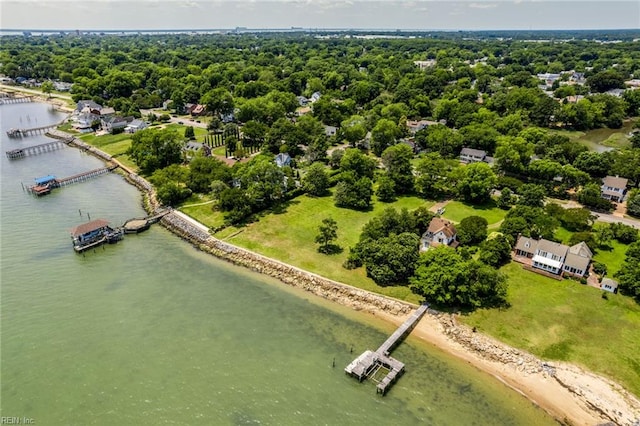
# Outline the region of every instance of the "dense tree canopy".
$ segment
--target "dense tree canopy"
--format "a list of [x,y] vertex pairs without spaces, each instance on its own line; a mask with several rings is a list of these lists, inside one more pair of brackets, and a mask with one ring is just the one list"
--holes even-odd
[[181,139],[175,130],[146,129],[133,134],[131,146],[128,152],[134,162],[139,166],[141,171],[146,174],[150,174],[157,169],[163,168],[182,161],[182,150],[183,144]]
[[464,258],[461,254],[446,245],[429,250],[420,256],[414,275],[410,280],[412,290],[424,296],[426,300],[437,305],[469,309],[502,305],[506,302],[506,278],[491,267],[474,260]]

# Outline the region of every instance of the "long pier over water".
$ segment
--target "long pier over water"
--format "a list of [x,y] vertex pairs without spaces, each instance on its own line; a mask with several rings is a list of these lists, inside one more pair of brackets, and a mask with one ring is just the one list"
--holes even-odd
[[25,156],[37,155],[43,153],[50,152],[61,149],[67,145],[64,142],[58,140],[42,144],[6,151],[6,157],[12,160],[27,157]]
[[353,361],[345,368],[345,372],[361,381],[375,375],[380,368],[384,368],[388,370],[388,374],[378,382],[376,389],[377,393],[384,395],[392,385],[404,372],[405,365],[396,359],[391,357],[390,353],[404,338],[415,326],[428,309],[429,305],[425,303],[418,308],[379,348],[375,351],[368,350],[363,353]]

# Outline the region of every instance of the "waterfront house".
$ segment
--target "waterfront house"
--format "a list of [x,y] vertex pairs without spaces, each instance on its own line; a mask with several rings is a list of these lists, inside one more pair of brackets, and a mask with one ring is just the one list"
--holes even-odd
[[613,202],[622,202],[626,193],[626,191],[628,180],[617,176],[613,177],[612,176],[608,176],[603,179],[603,184],[601,187],[601,196],[606,199],[610,200]]
[[593,254],[586,244],[582,242],[570,247],[566,245],[544,239],[537,240],[521,235],[518,239],[514,248],[515,260],[525,264],[529,265],[533,268],[548,272],[555,275],[569,275],[580,277],[587,275]]
[[120,129],[124,129],[128,123],[126,119],[122,117],[118,116],[109,116],[101,120],[101,124],[103,129],[111,134],[115,130]]
[[420,242],[420,251],[426,251],[431,247],[435,247],[443,244],[448,246],[457,247],[458,244],[457,239],[457,231],[454,225],[448,220],[436,217],[431,220],[431,221],[426,232],[422,236]]
[[138,119],[135,119],[125,127],[125,132],[130,133],[134,133],[138,131],[142,130],[148,127],[147,123],[142,120]]

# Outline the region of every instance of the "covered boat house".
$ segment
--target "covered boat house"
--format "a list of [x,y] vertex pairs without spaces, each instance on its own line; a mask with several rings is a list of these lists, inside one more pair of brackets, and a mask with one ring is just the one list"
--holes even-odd
[[107,242],[116,242],[123,238],[123,231],[118,229],[111,228],[108,221],[104,219],[97,219],[74,227],[71,231],[71,236],[73,241],[74,249],[78,252],[80,252]]
[[51,175],[47,175],[39,178],[35,178],[35,184],[28,189],[36,195],[45,195],[51,192],[51,190],[55,185],[57,181],[55,176]]

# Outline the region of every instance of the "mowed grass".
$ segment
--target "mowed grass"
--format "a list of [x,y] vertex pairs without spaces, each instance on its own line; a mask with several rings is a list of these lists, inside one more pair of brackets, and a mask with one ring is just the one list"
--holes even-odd
[[[350,247],[357,243],[363,225],[388,207],[414,209],[420,206],[430,207],[434,203],[415,197],[405,197],[388,204],[376,202],[372,211],[362,212],[335,207],[332,196],[316,198],[303,195],[291,201],[282,212],[265,214],[256,221],[241,228],[230,227],[216,234],[217,237],[234,244],[332,279],[364,289],[411,302],[419,302],[420,298],[404,286],[396,286],[380,287],[367,277],[364,268],[349,270],[342,267],[343,262],[347,259]],[[328,217],[335,219],[338,225],[338,239],[334,242],[343,248],[342,253],[331,255],[322,254],[317,251],[318,245],[314,242],[322,220]],[[198,210],[194,209],[188,213],[199,220]]]
[[612,278],[615,273],[619,271],[625,259],[626,251],[629,246],[613,240],[607,243],[608,247],[606,248],[599,248],[594,255],[594,261],[602,263],[607,266],[607,276]]
[[127,154],[127,152],[132,143],[131,134],[123,133],[117,134],[115,135],[109,134],[98,136],[92,133],[80,136],[80,139],[89,144],[96,147],[118,159],[123,165],[135,171],[139,170],[137,166]]
[[463,219],[469,216],[479,216],[484,218],[487,220],[489,227],[494,224],[494,227],[503,220],[507,213],[507,211],[499,208],[495,205],[495,202],[491,201],[483,205],[473,205],[457,201],[451,201],[445,207],[445,211],[443,217],[453,222],[458,223]]
[[511,307],[506,309],[480,310],[462,318],[464,322],[510,345],[524,349],[546,360],[562,360],[582,365],[593,371],[609,377],[620,383],[636,395],[640,395],[640,353],[638,343],[640,339],[640,306],[630,298],[617,294],[607,294],[608,299],[604,299],[600,290],[569,280],[558,281],[522,269],[519,264],[511,263],[501,269],[507,274],[509,286],[508,297]]

